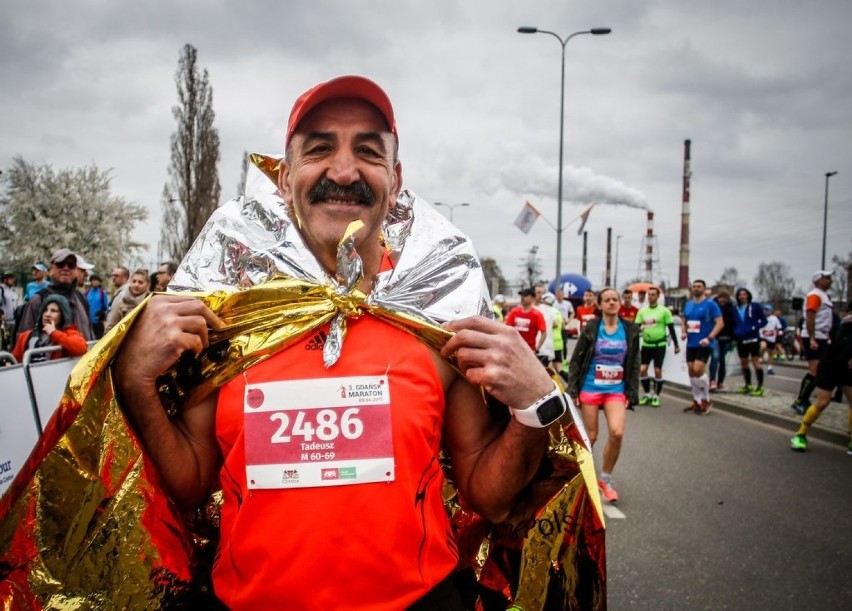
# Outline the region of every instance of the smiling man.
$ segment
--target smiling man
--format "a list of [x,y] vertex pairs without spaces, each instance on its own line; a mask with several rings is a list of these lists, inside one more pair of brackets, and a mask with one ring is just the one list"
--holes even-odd
[[93,333],[88,313],[88,304],[83,296],[77,289],[77,255],[68,248],[60,248],[52,253],[49,270],[50,284],[31,297],[23,311],[17,334],[34,328],[43,299],[52,294],[62,295],[70,303],[72,314],[72,322],[87,341],[94,339]]
[[[218,481],[222,486],[221,541],[213,576],[214,593],[230,608],[371,609],[464,609],[452,577],[459,555],[443,504],[439,454],[444,447],[452,461],[456,485],[468,505],[492,521],[504,520],[518,495],[538,469],[547,444],[547,427],[566,411],[565,398],[515,330],[485,317],[473,316],[443,323],[454,334],[439,354],[410,334],[366,311],[350,318],[339,358],[330,365],[317,348],[331,333],[328,324],[242,372],[210,395],[182,409],[173,421],[162,410],[156,380],[186,351],[200,352],[208,343],[208,328],[220,329],[222,321],[198,299],[176,294],[154,297],[135,322],[118,355],[114,372],[121,403],[173,499],[185,508],[197,504]],[[319,264],[324,284],[341,287],[338,246],[354,220],[364,224],[354,235],[354,246],[363,266],[363,277],[355,287],[369,295],[378,277],[398,264],[385,246],[383,224],[397,205],[403,170],[397,155],[397,130],[390,101],[378,85],[362,77],[348,76],[317,85],[297,99],[288,122],[285,157],[278,174],[279,195],[312,261],[298,259],[304,266]],[[295,257],[293,241],[276,234],[276,243],[262,249],[264,256]],[[511,409],[509,420],[496,419],[484,404],[482,388]],[[375,472],[340,466],[334,461],[345,457],[379,467]],[[270,400],[288,404],[270,415],[255,412]],[[283,463],[285,454],[296,465],[272,471],[264,466]],[[174,281],[197,271],[183,264]],[[462,297],[474,303],[464,311],[477,311],[478,296]],[[369,410],[358,401],[373,396]],[[444,359],[455,356],[458,372]]]

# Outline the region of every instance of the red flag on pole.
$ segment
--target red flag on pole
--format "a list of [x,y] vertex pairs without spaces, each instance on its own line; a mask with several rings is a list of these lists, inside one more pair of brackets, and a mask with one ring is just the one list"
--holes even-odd
[[593,203],[588,206],[579,216],[580,220],[581,220],[580,225],[578,229],[577,235],[582,235],[584,228],[589,216],[591,210],[595,204]]

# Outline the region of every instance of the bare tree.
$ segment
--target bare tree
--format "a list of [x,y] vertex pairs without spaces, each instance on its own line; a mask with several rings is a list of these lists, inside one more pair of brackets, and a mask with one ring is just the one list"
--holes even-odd
[[733,288],[744,285],[746,282],[739,277],[738,270],[734,267],[728,267],[723,270],[722,274],[715,284],[718,286],[724,286]]
[[49,164],[36,165],[26,162],[22,157],[15,157],[10,168],[0,176],[0,183],[4,188],[0,196],[0,215],[5,220],[0,227],[0,256],[8,268],[29,271],[34,261],[46,260],[52,251],[61,247],[68,247],[81,254],[99,270],[106,270],[116,265],[134,265],[140,261],[141,251],[147,246],[130,239],[137,223],[147,219],[147,209],[110,193],[111,171],[103,171],[94,166],[56,170]]
[[182,49],[175,78],[179,102],[172,110],[178,126],[171,138],[171,163],[168,169],[169,180],[164,186],[162,198],[163,224],[161,231],[162,241],[168,252],[168,259],[181,260],[199,234],[209,216],[218,206],[221,190],[217,170],[219,158],[219,135],[213,124],[215,116],[212,106],[212,93],[207,70],[200,70],[197,65],[197,50],[187,43]]
[[242,158],[240,179],[237,188],[236,196],[244,195],[247,181],[247,175],[250,161],[250,157],[248,151],[244,151]]
[[509,289],[509,285],[502,272],[497,262],[493,258],[483,257],[481,261],[483,271],[488,288],[492,297],[499,293],[506,293]]
[[833,276],[832,293],[841,301],[845,302],[847,310],[852,302],[852,249],[845,258],[838,255],[832,257],[833,270],[834,272]]
[[790,268],[787,264],[775,261],[770,263],[761,263],[758,268],[758,272],[754,278],[755,288],[759,298],[765,302],[770,303],[777,307],[787,304],[796,289],[795,282],[791,274]]

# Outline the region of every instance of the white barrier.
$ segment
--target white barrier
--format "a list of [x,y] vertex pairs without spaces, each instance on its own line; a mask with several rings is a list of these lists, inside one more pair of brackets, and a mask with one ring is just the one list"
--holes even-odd
[[[30,350],[24,353],[24,363],[0,368],[0,496],[4,493],[25,462],[42,432],[43,428],[58,406],[63,395],[69,375],[79,358],[65,358],[36,363],[31,362],[34,355],[62,350],[58,345]],[[10,355],[3,359],[15,363]]]
[[0,392],[2,392],[2,407],[0,407],[0,496],[4,493],[21,468],[38,440],[39,432],[37,428],[24,366],[18,364],[0,368]]
[[35,363],[29,363],[30,353],[36,353],[38,349],[25,353],[24,364],[32,394],[32,399],[37,419],[36,423],[40,434],[56,409],[63,395],[69,375],[79,359],[75,358],[65,358]]

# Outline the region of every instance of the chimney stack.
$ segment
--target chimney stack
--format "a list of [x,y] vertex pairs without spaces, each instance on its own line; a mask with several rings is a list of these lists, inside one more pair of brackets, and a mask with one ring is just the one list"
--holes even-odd
[[654,282],[653,269],[654,251],[653,253],[654,233],[653,225],[654,219],[654,213],[648,210],[647,215],[647,222],[645,246],[645,269],[644,280],[648,282]]
[[612,276],[611,272],[612,268],[612,258],[611,254],[612,250],[612,228],[608,226],[607,231],[606,254],[606,259],[605,286],[611,286],[611,280]]
[[684,142],[684,159],[683,182],[682,205],[682,219],[680,253],[678,281],[678,288],[684,289],[689,287],[689,245],[690,201],[691,155],[691,140],[687,138]]

